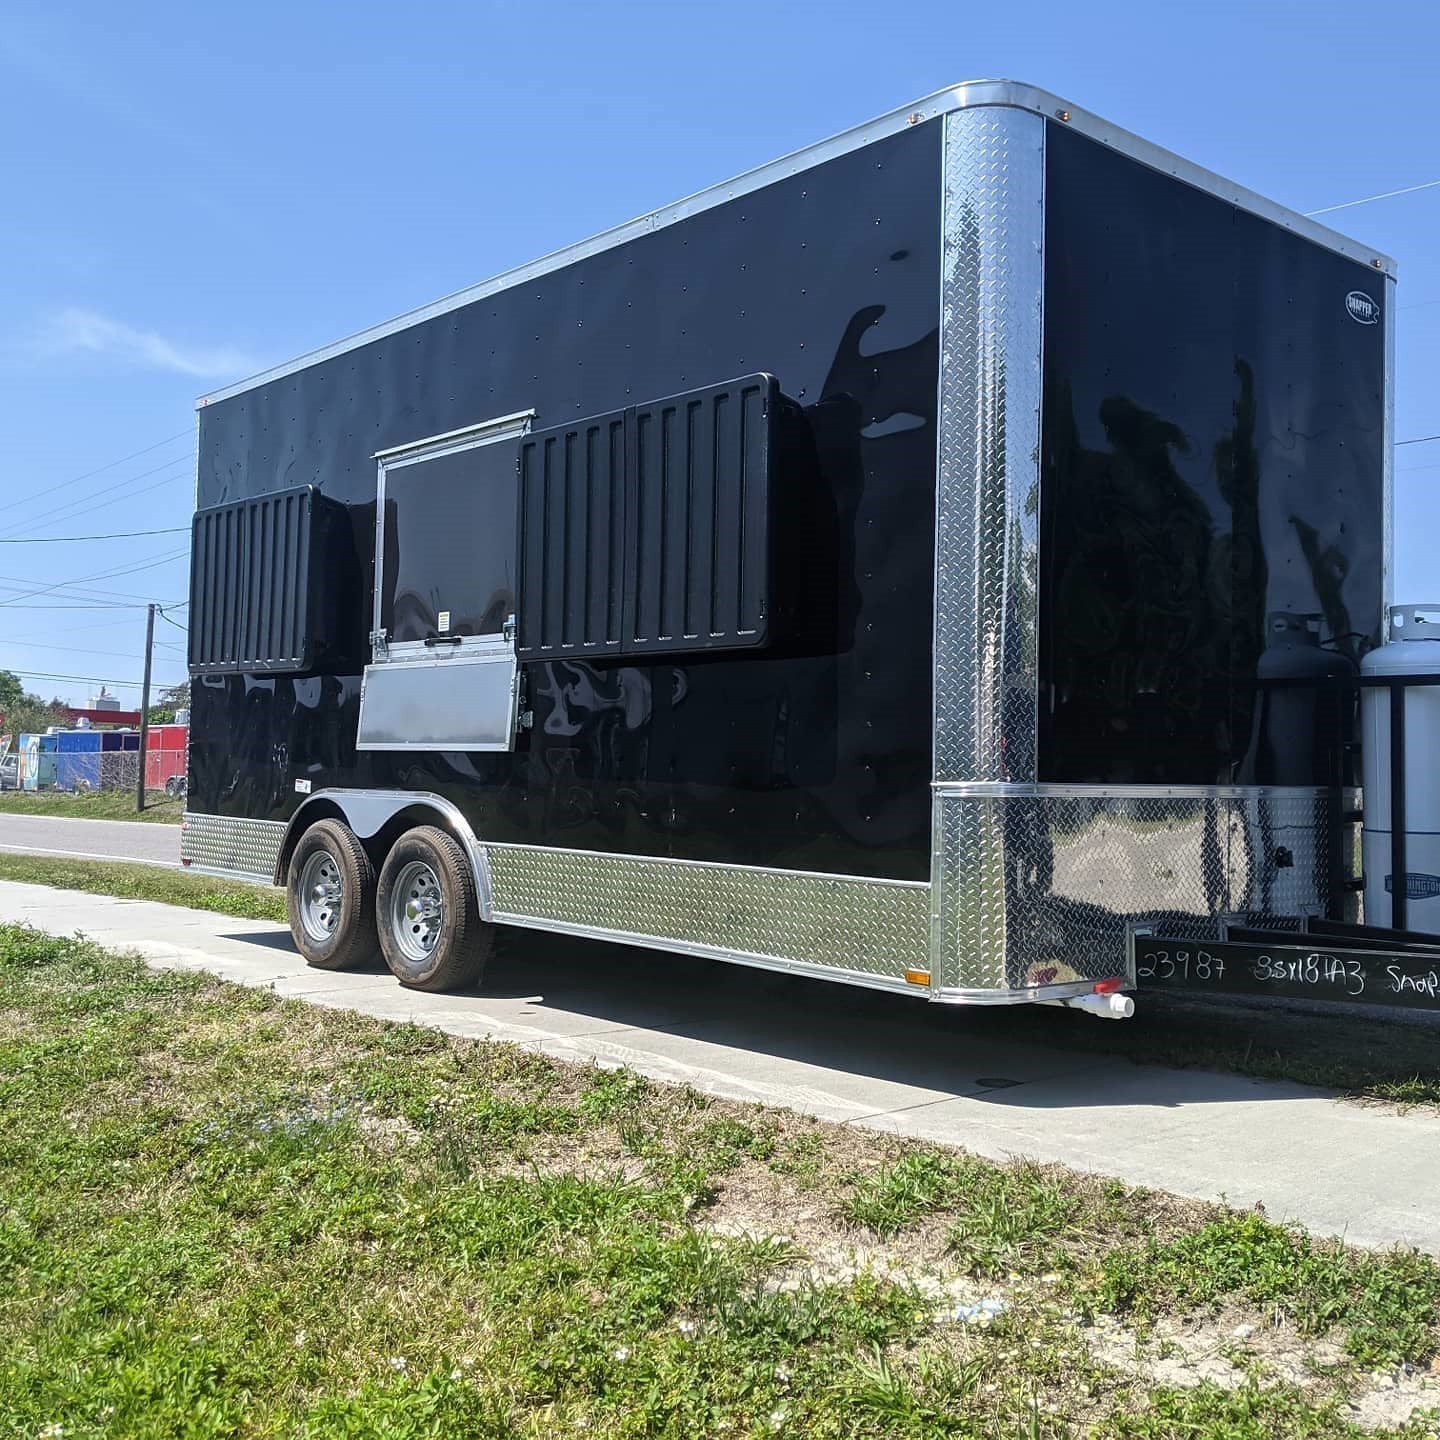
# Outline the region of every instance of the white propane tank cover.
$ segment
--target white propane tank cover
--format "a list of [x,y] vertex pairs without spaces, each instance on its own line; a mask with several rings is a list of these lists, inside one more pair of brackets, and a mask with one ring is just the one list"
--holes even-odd
[[[1407,928],[1440,934],[1440,686],[1411,686],[1405,692],[1405,758],[1404,781],[1408,912]],[[1390,693],[1385,686],[1366,686],[1362,691],[1363,854],[1365,922],[1384,925],[1391,923],[1390,800]],[[1440,605],[1396,605],[1389,610],[1388,642],[1362,658],[1360,669],[1363,677],[1391,675],[1440,675]]]

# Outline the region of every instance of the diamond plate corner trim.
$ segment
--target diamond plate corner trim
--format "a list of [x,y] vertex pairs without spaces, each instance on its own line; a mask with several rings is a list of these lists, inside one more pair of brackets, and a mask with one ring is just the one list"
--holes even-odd
[[280,822],[187,812],[182,821],[180,850],[182,860],[197,868],[233,873],[244,878],[272,883],[280,850],[288,827],[285,822]]
[[936,541],[934,779],[1034,781],[1038,688],[1036,617],[1043,292],[1045,121],[1020,109],[987,107],[951,112],[944,121],[941,313]]
[[1241,792],[1127,795],[1122,792],[1079,793],[1075,786],[1051,795],[1039,786],[1018,794],[996,785],[994,794],[937,793],[939,853],[933,988],[1017,990],[1127,974],[1125,937],[1129,926],[1176,927],[1185,935],[1220,939],[1220,921],[1229,916],[1269,925],[1307,913],[1324,913],[1334,882],[1326,847],[1328,799],[1323,791],[1256,789]]
[[997,823],[999,816],[992,802],[966,803],[937,794],[931,925],[931,995],[947,990],[1006,990],[1007,900],[1003,838]]
[[487,844],[495,918],[686,950],[905,988],[904,970],[927,965],[929,884],[505,844]]

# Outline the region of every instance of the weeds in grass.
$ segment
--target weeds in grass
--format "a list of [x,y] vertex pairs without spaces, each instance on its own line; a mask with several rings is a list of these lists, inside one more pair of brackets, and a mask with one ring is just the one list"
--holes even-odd
[[788,1178],[801,1189],[808,1190],[818,1188],[822,1182],[825,1170],[826,1147],[824,1137],[815,1131],[788,1137],[780,1142],[770,1164],[771,1171]]
[[[1020,1268],[1052,1269],[1067,1262],[1068,1252],[1058,1243],[1086,1208],[1081,1196],[1054,1173],[1029,1163],[1006,1168],[973,1166],[959,1217],[950,1227],[947,1238],[949,1247],[971,1273],[982,1276],[998,1276]],[[1092,1213],[1084,1217],[1092,1227],[1098,1218]]]
[[1436,1324],[1440,1316],[1440,1267],[1429,1257],[1401,1250],[1383,1254],[1348,1250],[1337,1243],[1318,1241],[1249,1213],[1224,1215],[1193,1232],[1140,1247],[1120,1247],[1105,1255],[1096,1296],[1106,1307],[1151,1311],[1167,1301],[1202,1306],[1237,1296],[1293,1321],[1303,1334],[1319,1335],[1338,1328],[1345,1333],[1347,1350],[1358,1363],[1371,1367],[1425,1359],[1433,1350]]
[[845,1216],[883,1236],[893,1236],[925,1214],[954,1206],[963,1198],[971,1167],[961,1157],[917,1149],[872,1173],[859,1177],[843,1207]]

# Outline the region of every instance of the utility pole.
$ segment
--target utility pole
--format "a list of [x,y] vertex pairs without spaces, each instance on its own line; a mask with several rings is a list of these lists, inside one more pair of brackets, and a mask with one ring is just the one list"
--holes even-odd
[[148,606],[143,679],[136,798],[137,813],[143,813],[145,806],[145,786],[148,737],[153,645],[153,630],[156,606],[152,601]]

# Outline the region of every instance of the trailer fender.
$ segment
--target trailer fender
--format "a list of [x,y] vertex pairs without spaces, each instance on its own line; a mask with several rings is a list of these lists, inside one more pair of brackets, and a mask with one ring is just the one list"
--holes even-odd
[[452,802],[433,792],[408,792],[333,788],[317,791],[307,798],[291,817],[277,856],[274,884],[284,885],[291,856],[301,834],[312,824],[325,817],[343,820],[362,841],[373,841],[402,819],[411,823],[403,826],[436,825],[452,834],[465,850],[475,879],[477,899],[482,920],[489,922],[493,914],[488,857],[463,814]]

